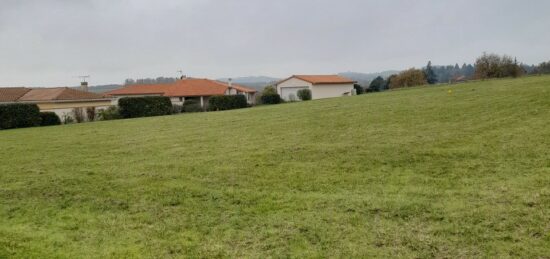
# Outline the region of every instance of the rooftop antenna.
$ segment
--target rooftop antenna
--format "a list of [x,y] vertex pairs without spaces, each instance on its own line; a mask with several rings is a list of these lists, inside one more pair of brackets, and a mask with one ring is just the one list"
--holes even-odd
[[90,78],[90,75],[82,75],[84,76],[79,76],[77,77],[81,78],[81,83],[80,88],[82,91],[86,91],[87,93],[88,89],[88,85],[87,78]]
[[187,77],[183,74],[183,70],[179,70],[176,72],[180,73],[180,79],[184,79]]
[[87,80],[85,79],[90,78],[90,75],[83,75],[81,76],[76,76],[82,80],[82,82],[87,82]]

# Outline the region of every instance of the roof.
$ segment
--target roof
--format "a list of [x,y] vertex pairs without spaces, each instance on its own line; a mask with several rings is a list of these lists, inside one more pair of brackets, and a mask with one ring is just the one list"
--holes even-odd
[[30,89],[22,87],[12,87],[6,88],[8,87],[4,88],[0,88],[0,102],[12,102],[16,101],[26,93],[31,90]]
[[294,75],[277,83],[278,84],[279,84],[293,78],[296,78],[310,83],[315,85],[318,84],[351,84],[356,83],[356,81],[337,75]]
[[18,101],[58,101],[81,100],[87,100],[106,99],[103,95],[74,89],[66,87],[61,87],[59,88],[36,88],[32,89],[20,98],[19,97]]
[[15,87],[5,88],[0,88],[0,102],[17,102],[22,101],[22,102],[45,101],[61,101],[84,100],[92,100],[105,99],[104,95],[73,89],[68,87],[48,88],[37,88]]
[[[151,95],[155,94],[170,97],[212,96],[215,95],[224,95],[229,86],[227,83],[206,79],[199,79],[190,78],[186,79],[178,80],[175,82],[162,84],[132,85],[107,92],[105,94],[114,96],[121,95]],[[242,86],[233,84],[232,88],[242,92],[254,93],[256,90]]]

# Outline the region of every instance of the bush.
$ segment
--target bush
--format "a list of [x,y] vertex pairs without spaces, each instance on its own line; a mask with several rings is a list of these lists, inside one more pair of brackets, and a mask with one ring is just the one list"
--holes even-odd
[[57,114],[53,112],[40,112],[41,122],[40,126],[47,126],[60,125],[61,123],[61,121]]
[[100,120],[113,120],[120,119],[122,118],[119,113],[119,109],[115,106],[111,106],[107,108],[107,109],[99,111],[99,116],[98,116]]
[[191,99],[187,100],[186,99],[182,107],[182,111],[183,113],[202,112],[203,110],[203,109],[200,104],[199,101]]
[[83,108],[74,108],[72,112],[73,114],[73,118],[77,121],[75,122],[80,123],[84,122],[85,118],[85,117],[84,113]]
[[365,93],[365,92],[364,88],[360,85],[358,84],[354,84],[354,88],[356,92],[357,95],[360,95]]
[[277,94],[276,88],[272,86],[268,86],[266,87],[265,87],[261,94],[260,99],[260,103],[263,104],[278,104],[282,102],[282,100],[279,94]]
[[94,107],[87,107],[86,110],[87,120],[90,121],[94,121],[96,118],[96,108]]
[[263,90],[262,94],[265,95],[272,95],[277,94],[277,92],[274,86],[266,86]]
[[303,101],[311,100],[312,99],[312,95],[311,90],[307,89],[300,89],[297,93],[298,97]]
[[74,118],[69,114],[64,114],[62,119],[62,123],[65,124],[71,124],[75,122]]
[[6,129],[19,128],[39,126],[41,121],[40,111],[36,104],[23,104],[17,103],[15,104],[8,104],[0,105],[0,129]]
[[418,69],[412,68],[411,68],[400,73],[390,81],[390,89],[400,88],[405,87],[410,87],[422,85],[427,84],[427,80],[425,75],[423,71]]
[[159,96],[148,96],[144,97],[127,97],[119,99],[119,113],[122,118],[134,118],[143,117],[158,116],[167,115],[171,114],[172,110],[172,104],[169,97]]
[[209,98],[208,103],[208,110],[213,111],[219,111],[235,109],[246,108],[248,105],[247,101],[245,96],[243,95],[237,94],[239,95],[223,95],[213,96]]
[[281,98],[279,94],[264,94],[263,96],[262,94],[261,100],[262,104],[277,104],[281,103]]

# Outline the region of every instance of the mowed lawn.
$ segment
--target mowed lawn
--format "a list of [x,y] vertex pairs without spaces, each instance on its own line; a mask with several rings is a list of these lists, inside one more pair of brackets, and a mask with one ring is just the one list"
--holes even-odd
[[254,258],[307,257],[499,257],[550,258],[550,76],[478,82],[448,86],[423,87],[358,96],[260,107],[233,111],[182,115],[0,131],[0,257],[124,258],[139,257],[246,257]]

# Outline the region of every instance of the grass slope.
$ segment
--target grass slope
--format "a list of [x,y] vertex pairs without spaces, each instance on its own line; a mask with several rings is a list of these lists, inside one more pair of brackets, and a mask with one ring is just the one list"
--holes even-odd
[[163,257],[176,256],[199,257],[443,257],[548,257],[550,248],[550,77],[532,77],[514,80],[498,80],[449,86],[409,89],[384,93],[254,108],[236,111],[183,115],[4,131],[0,132],[0,257]]

